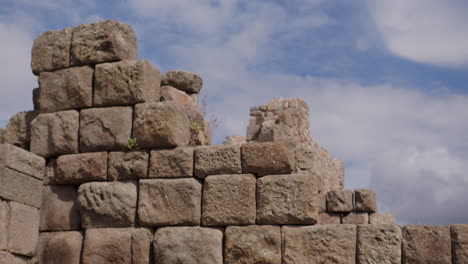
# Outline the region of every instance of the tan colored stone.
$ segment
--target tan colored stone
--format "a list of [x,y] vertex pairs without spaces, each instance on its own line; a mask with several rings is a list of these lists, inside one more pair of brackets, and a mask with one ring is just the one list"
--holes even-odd
[[226,228],[225,234],[224,263],[228,264],[247,263],[279,264],[281,264],[281,230],[279,226],[257,226],[253,225],[244,227],[238,226],[230,226]]
[[58,231],[81,230],[81,224],[79,208],[77,202],[77,186],[67,185],[63,185],[59,186],[44,186],[42,193],[42,204],[40,212],[40,231]]
[[197,227],[164,227],[157,230],[154,236],[154,241],[153,243],[155,264],[176,264],[181,263],[194,264],[198,263],[209,264],[223,264],[223,232],[217,229]]
[[350,212],[352,213],[344,214],[342,218],[342,223],[345,224],[369,224],[369,215],[368,213],[364,213]]
[[56,178],[57,172],[57,160],[55,159],[49,159],[46,166],[45,173],[43,180],[43,184],[46,185],[52,185],[54,182]]
[[0,144],[1,144],[5,143],[3,141],[4,130],[5,131],[3,128],[0,128]]
[[317,223],[318,225],[341,224],[341,218],[340,214],[323,213],[319,213]]
[[403,226],[403,263],[410,264],[448,264],[452,263],[451,246],[451,241],[450,226]]
[[179,147],[174,149],[168,150],[152,150],[151,153],[149,173],[149,178],[174,178],[191,177],[193,176],[194,156],[194,148],[190,147]]
[[113,20],[106,20],[94,23],[80,25],[74,28],[73,29],[73,33],[70,54],[70,66],[76,66],[90,64],[94,65],[98,63],[125,60],[137,60],[137,44],[135,35],[132,29],[129,25]]
[[327,212],[334,213],[343,213],[352,212],[353,210],[353,191],[349,190],[332,190],[334,191],[329,191],[327,194]]
[[32,153],[10,144],[2,144],[0,147],[0,165],[34,177],[38,179],[43,179],[45,171],[45,159]]
[[258,179],[257,184],[257,223],[262,224],[314,224],[317,222],[318,212],[317,177],[310,175],[270,175]]
[[458,224],[454,225],[451,225],[452,253],[453,251],[453,264],[461,264],[468,263],[468,224]]
[[107,178],[107,159],[108,155],[107,152],[97,152],[95,153],[88,153],[65,155],[61,156],[57,159],[56,178],[50,181],[55,184],[79,184],[91,181],[105,181]]
[[78,153],[78,139],[79,117],[79,113],[74,110],[69,110],[55,113],[41,114],[34,119],[31,124],[31,152],[44,157],[48,158],[66,154]]
[[161,89],[161,97],[163,101],[173,101],[177,102],[181,104],[192,105],[197,105],[193,100],[191,96],[185,92],[171,86],[162,86]]
[[70,232],[45,232],[40,234],[39,239],[39,243],[37,251],[37,258],[40,264],[52,264],[57,263],[76,264],[80,264],[80,260],[82,247],[83,236],[81,232],[74,231]]
[[12,254],[4,251],[0,251],[0,263],[5,264],[28,264],[28,258],[21,256]]
[[402,231],[400,227],[395,225],[359,225],[357,228],[357,258],[359,264],[401,264]]
[[0,250],[6,250],[8,247],[8,227],[9,213],[9,209],[8,202],[1,199],[0,200]]
[[137,200],[137,184],[133,181],[129,181],[125,182],[93,182],[80,185],[78,192],[78,202],[81,214],[81,221],[83,229],[92,228],[115,227],[130,227],[134,225],[136,212]]
[[6,168],[0,166],[0,196],[1,198],[18,202],[37,208],[41,207],[41,195],[42,181],[28,175]]
[[370,224],[391,224],[389,225],[395,224],[395,216],[393,213],[387,212],[385,213],[374,213],[370,214],[369,219]]
[[9,252],[26,256],[33,256],[35,252],[38,240],[39,231],[39,209],[15,202],[8,202],[8,209],[6,229],[7,231],[7,250]]
[[146,151],[134,151],[130,152],[110,152],[108,162],[108,180],[125,180],[134,179],[147,178],[148,172],[148,167],[149,153]]
[[172,86],[182,91],[189,93],[199,93],[203,85],[203,82],[200,76],[196,75],[195,73],[182,71],[178,70],[170,70],[163,76],[162,83],[163,86]]
[[61,30],[48,31],[43,33],[33,41],[31,67],[34,74],[37,75],[42,72],[66,68],[70,66],[70,50],[72,35],[72,31],[69,27],[65,29]]
[[203,189],[203,204],[202,221],[203,225],[208,226],[248,225],[255,224],[256,216],[256,176],[249,174],[242,174],[238,175],[221,175],[209,176],[205,179]]
[[30,146],[31,132],[31,123],[37,115],[37,113],[33,111],[28,111],[24,112],[20,112],[12,116],[9,121],[4,131],[3,136],[3,143],[15,145],[25,149],[29,150]]
[[368,212],[372,213],[377,211],[376,193],[372,190],[368,189],[357,189],[354,191],[355,207],[355,211],[360,212]]
[[242,165],[243,173],[253,173],[259,176],[262,176],[274,174],[288,174],[294,171],[294,152],[291,145],[287,142],[283,142],[278,142],[249,143],[242,145]]
[[241,150],[239,145],[222,145],[220,146],[211,146],[197,147],[195,150],[195,157],[194,155],[195,163],[194,174],[199,178],[204,178],[209,175],[234,174],[238,174],[242,173],[241,158]]

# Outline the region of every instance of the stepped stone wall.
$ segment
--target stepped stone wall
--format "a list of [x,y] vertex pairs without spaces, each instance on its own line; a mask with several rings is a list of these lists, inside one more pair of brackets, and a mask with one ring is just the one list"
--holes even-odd
[[393,214],[377,212],[376,193],[368,189],[347,190],[343,188],[344,164],[342,160],[334,158],[311,138],[307,103],[298,98],[279,98],[252,109],[246,138],[237,136],[229,137],[222,146],[209,146],[210,129],[198,107],[198,95],[204,83],[197,74],[175,70],[163,74],[146,60],[137,58],[136,38],[131,27],[113,19],[56,31],[45,32],[35,40],[32,53],[32,69],[39,79],[39,87],[33,90],[34,111],[26,112],[14,116],[0,138],[5,144],[0,145],[0,264],[22,263],[65,263],[70,264],[129,263],[133,264],[226,263],[380,263],[450,263],[459,264],[468,262],[468,225],[438,226],[397,226]]

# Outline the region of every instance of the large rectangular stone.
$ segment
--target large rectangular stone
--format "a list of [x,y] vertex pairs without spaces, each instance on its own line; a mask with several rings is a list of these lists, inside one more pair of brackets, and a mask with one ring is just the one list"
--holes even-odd
[[294,171],[295,163],[294,156],[294,152],[291,145],[287,142],[271,142],[251,143],[243,144],[241,149],[242,155],[242,169],[243,173],[252,173],[258,176],[262,176],[274,174],[288,174]]
[[452,264],[451,245],[451,241],[450,226],[403,226],[403,263],[408,264]]
[[177,70],[170,70],[163,76],[162,83],[164,85],[172,86],[182,91],[189,93],[199,93],[203,85],[203,81],[202,81],[201,77],[194,73],[190,72],[183,71]]
[[377,208],[376,195],[375,191],[368,189],[356,189],[354,192],[355,207],[355,211],[358,212],[366,212],[373,213],[377,211]]
[[70,27],[62,30],[47,31],[43,33],[33,41],[31,67],[34,74],[37,75],[44,71],[52,71],[69,67],[70,63],[70,51],[72,35],[72,31]]
[[5,251],[0,251],[0,263],[5,264],[28,264],[30,263],[28,258],[21,256],[9,253]]
[[0,250],[6,250],[8,246],[8,227],[9,213],[9,209],[8,202],[1,199],[0,200]]
[[335,190],[327,192],[326,200],[327,212],[332,213],[348,213],[353,211],[353,191],[351,190]]
[[81,232],[73,231],[71,232],[44,232],[40,234],[39,239],[39,244],[37,250],[37,257],[36,257],[40,264],[57,263],[76,264],[80,264],[82,248],[83,235]]
[[240,146],[236,145],[222,145],[220,146],[209,146],[197,147],[195,150],[195,162],[194,175],[200,178],[203,178],[209,175],[236,174],[242,173],[241,158],[241,151]]
[[468,263],[468,224],[457,224],[451,226],[452,251],[453,253],[453,264],[461,264]]
[[12,170],[8,168],[0,167],[0,197],[5,199],[14,201],[22,203],[38,208],[41,206],[41,197],[42,181],[28,175]]
[[324,213],[319,212],[318,217],[317,224],[320,225],[337,224],[341,224],[341,216],[340,214]]
[[149,153],[146,151],[133,151],[129,152],[110,152],[108,160],[108,180],[129,180],[134,179],[147,178],[148,172],[148,167]]
[[369,214],[367,213],[360,213],[350,212],[352,213],[344,214],[343,213],[342,219],[342,223],[345,224],[369,224]]
[[357,225],[357,255],[358,263],[363,264],[379,263],[380,264],[401,264],[402,233],[401,228],[395,225]]
[[58,231],[81,230],[81,224],[79,208],[77,202],[77,186],[69,185],[62,185],[58,186],[43,186],[42,197],[42,204],[40,212],[40,231]]
[[87,153],[66,155],[60,156],[57,160],[57,165],[55,179],[49,181],[55,184],[79,184],[91,181],[105,181],[107,178],[107,164],[108,152],[97,152],[95,153]]
[[8,144],[2,144],[0,147],[0,165],[34,177],[41,180],[44,176],[45,170],[45,159],[32,153],[18,147]]
[[152,150],[150,159],[149,178],[174,178],[191,177],[193,176],[194,158],[194,148],[190,147],[179,147],[174,149],[168,150]]

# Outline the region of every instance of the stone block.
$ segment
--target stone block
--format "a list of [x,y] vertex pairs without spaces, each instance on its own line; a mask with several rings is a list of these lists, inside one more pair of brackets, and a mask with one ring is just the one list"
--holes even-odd
[[31,127],[31,123],[37,115],[37,113],[33,111],[26,111],[17,113],[11,117],[3,133],[3,143],[15,145],[25,149],[30,149]]
[[18,202],[23,203],[30,206],[38,208],[41,206],[41,195],[42,181],[30,176],[8,168],[0,167],[0,198],[1,198]]
[[62,185],[58,186],[44,186],[42,190],[42,204],[40,212],[40,231],[58,231],[81,230],[81,224],[79,208],[77,202],[77,186],[67,185]]
[[318,212],[317,177],[310,175],[270,175],[258,179],[257,184],[257,223],[262,224],[314,224],[317,222]]
[[155,264],[167,264],[190,263],[217,264],[223,264],[223,232],[218,229],[195,227],[164,227],[157,230],[154,236],[154,241],[153,243]]
[[191,134],[190,129],[191,125],[188,117],[182,105],[175,102],[158,102],[154,103],[136,104],[133,127],[133,137],[136,138],[139,145],[144,148],[170,148],[183,146],[187,146],[190,140]]
[[7,201],[2,201],[4,200],[0,199],[0,250],[4,250],[8,249],[8,231],[9,211],[9,206]]
[[203,189],[203,204],[202,221],[203,225],[208,226],[244,225],[255,224],[256,218],[256,176],[249,174],[240,174],[236,175],[221,175],[209,176],[205,179]]
[[110,152],[108,160],[108,180],[127,180],[134,179],[147,178],[148,172],[148,167],[149,153],[146,151],[134,151],[130,152]]
[[225,145],[239,145],[247,143],[246,138],[246,137],[238,135],[231,135],[226,137],[222,144]]
[[376,263],[383,264],[401,264],[402,231],[400,227],[395,225],[359,225],[357,228],[357,259],[359,264],[372,264]]
[[192,178],[184,179],[162,179],[140,180],[138,214],[140,226],[161,226],[184,225],[199,225],[201,214],[201,204],[202,186],[200,182]]
[[341,218],[340,214],[324,213],[319,213],[318,216],[317,223],[318,225],[341,224]]
[[98,63],[125,60],[136,60],[138,55],[136,37],[132,29],[129,25],[113,20],[107,20],[94,23],[80,25],[74,28],[70,52],[70,66],[89,65],[93,65]]
[[241,150],[239,145],[223,145],[219,146],[211,146],[197,147],[195,150],[195,165],[194,172],[195,176],[200,178],[204,178],[209,175],[234,174],[238,174],[242,173],[241,158]]
[[78,153],[78,140],[79,118],[79,113],[74,110],[69,110],[55,113],[43,114],[38,115],[31,123],[31,152],[47,158],[54,157],[65,154],[69,154]]
[[162,83],[163,86],[171,86],[188,93],[199,93],[203,85],[203,81],[202,81],[201,77],[194,73],[190,72],[183,71],[177,70],[170,70],[163,76]]
[[190,147],[179,147],[174,149],[168,150],[152,150],[151,153],[149,173],[149,178],[174,178],[191,177],[193,176],[194,158],[194,148]]
[[5,143],[3,141],[4,130],[5,131],[3,128],[0,128],[0,144],[1,144]]
[[44,232],[40,234],[39,239],[39,243],[37,251],[37,258],[40,264],[57,263],[76,264],[80,264],[80,259],[81,255],[82,247],[83,236],[81,232],[74,231],[70,232]]
[[93,228],[116,227],[130,227],[134,225],[137,205],[137,184],[133,181],[129,181],[125,182],[93,182],[80,185],[78,192],[78,202],[80,209],[81,217],[81,221],[83,229]]
[[49,160],[46,165],[45,173],[43,181],[44,186],[45,185],[52,185],[54,182],[56,178],[57,172],[57,160],[55,159],[49,159]]
[[185,92],[171,86],[162,86],[161,89],[161,97],[163,101],[173,101],[177,102],[181,104],[190,105],[197,105],[189,94],[185,93]]
[[80,151],[83,152],[101,151],[108,150],[123,150],[128,141],[131,137],[132,123],[132,107],[110,107],[108,108],[100,108],[86,109],[81,111],[80,120]]
[[51,182],[55,184],[79,184],[91,181],[105,181],[107,178],[107,161],[108,156],[107,152],[97,152],[93,153],[72,154],[60,156],[57,160],[56,176]]
[[282,226],[283,253],[283,264],[298,263],[311,263],[315,264],[324,263],[351,264],[355,264],[356,246],[356,225],[320,225],[316,226],[305,226],[301,227],[291,226]]
[[334,213],[345,213],[352,212],[353,210],[353,191],[351,190],[332,190],[327,193],[327,212]]
[[452,251],[453,253],[453,264],[459,264],[468,263],[468,224],[457,224],[451,226]]
[[395,216],[393,213],[387,212],[385,213],[371,213],[369,217],[369,223],[372,224],[391,224],[389,225],[395,224]]
[[143,60],[123,61],[109,63],[105,63],[96,65],[96,69],[94,87],[95,87],[94,96],[94,106],[101,106],[132,105],[139,103],[159,101],[160,95],[160,88],[161,76],[158,69],[146,60],[142,59]]
[[38,179],[43,179],[45,171],[45,159],[32,153],[20,148],[13,145],[7,144],[2,144],[0,147],[0,165],[17,171],[34,177]]
[[350,212],[352,213],[344,214],[342,218],[342,223],[345,224],[369,224],[369,215],[368,213],[364,213]]
[[28,259],[28,258],[21,256],[9,253],[5,251],[0,251],[0,263],[9,264],[29,264]]
[[99,229],[88,229],[86,231],[83,249],[82,264],[106,264],[110,263],[135,264],[150,264],[150,254],[151,242],[153,237],[151,232],[147,229],[143,228],[101,228]]
[[254,225],[250,226],[230,226],[226,228],[225,235],[224,258],[224,263],[228,264],[247,263],[281,264],[281,230],[279,226],[259,226]]
[[287,142],[280,142],[249,143],[242,145],[242,167],[243,173],[252,173],[258,176],[262,176],[274,174],[288,174],[293,172],[295,166],[294,153],[291,145]]
[[373,213],[377,211],[376,193],[372,190],[368,189],[357,189],[354,191],[355,207],[355,211],[358,212],[368,212]]
[[[8,202],[7,206],[6,225],[4,224],[6,231],[7,250],[11,253],[27,256],[33,256],[35,252],[38,240],[39,230],[39,209],[16,202]],[[4,238],[0,239],[0,240],[4,240]]]
[[70,51],[72,36],[72,31],[70,27],[62,30],[47,31],[38,36],[34,41],[32,49],[32,54],[31,67],[34,74],[37,75],[42,72],[47,71],[52,71],[69,67],[70,63]]
[[451,241],[450,226],[403,226],[403,263],[410,264],[448,264],[452,263],[451,246]]

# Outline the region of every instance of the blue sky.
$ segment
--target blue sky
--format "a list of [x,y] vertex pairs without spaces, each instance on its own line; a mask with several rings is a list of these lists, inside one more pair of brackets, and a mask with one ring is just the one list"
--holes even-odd
[[468,2],[460,0],[392,0],[300,0],[278,1],[204,0],[147,0],[121,1],[65,0],[0,0],[0,34],[2,41],[0,75],[0,126],[5,126],[10,116],[19,111],[32,109],[31,91],[38,84],[30,69],[30,52],[34,38],[42,32],[110,18],[117,19],[131,25],[137,34],[140,58],[148,59],[164,72],[173,68],[197,72],[205,79],[201,96],[206,96],[210,112],[223,122],[215,131],[215,140],[218,144],[228,134],[245,134],[249,107],[264,103],[273,98],[294,96],[304,98],[309,103],[312,136],[335,156],[346,160],[346,188],[372,188],[377,191],[380,211],[394,211],[400,223],[425,224],[468,223],[468,213],[465,202],[468,198],[468,142],[467,138],[468,122],[468,24],[466,20]]

